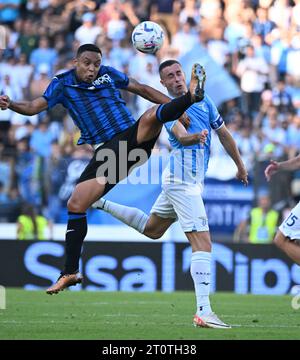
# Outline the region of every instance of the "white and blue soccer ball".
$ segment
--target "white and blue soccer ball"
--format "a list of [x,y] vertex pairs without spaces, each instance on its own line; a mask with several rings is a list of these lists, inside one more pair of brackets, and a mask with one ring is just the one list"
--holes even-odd
[[143,53],[150,54],[154,54],[162,47],[164,39],[164,32],[160,25],[154,22],[150,21],[144,21],[137,25],[134,29],[132,33],[132,42],[134,47],[139,51]]

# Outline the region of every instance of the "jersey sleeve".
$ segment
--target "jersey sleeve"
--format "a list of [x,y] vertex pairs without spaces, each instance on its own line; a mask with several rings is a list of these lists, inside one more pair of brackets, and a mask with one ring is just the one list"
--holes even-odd
[[56,77],[54,77],[48,86],[46,90],[43,95],[43,96],[46,100],[48,103],[48,108],[52,108],[54,106],[59,103],[62,103],[63,93],[63,84],[61,80],[60,80]]
[[177,122],[179,120],[173,120],[175,121],[171,121],[164,123],[164,125],[167,130],[167,131],[171,133],[173,128]]
[[110,72],[111,77],[112,77],[116,87],[121,89],[127,87],[129,83],[129,79],[127,75],[126,74],[119,71],[112,67],[108,67]]
[[223,126],[224,125],[224,121],[220,114],[219,113],[217,108],[213,102],[208,96],[207,98],[209,110],[209,119],[210,125],[212,129],[217,130]]

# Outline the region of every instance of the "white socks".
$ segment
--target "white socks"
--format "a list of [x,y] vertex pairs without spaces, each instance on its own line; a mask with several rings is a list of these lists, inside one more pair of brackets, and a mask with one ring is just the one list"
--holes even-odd
[[99,208],[110,214],[122,222],[137,230],[139,232],[143,234],[147,222],[150,217],[142,211],[136,208],[124,206],[101,198],[91,206],[94,208]]
[[212,311],[211,309],[209,297],[210,287],[210,272],[211,252],[197,251],[192,253],[190,270],[192,278],[194,282],[197,306],[197,315],[199,316],[203,315],[207,315]]

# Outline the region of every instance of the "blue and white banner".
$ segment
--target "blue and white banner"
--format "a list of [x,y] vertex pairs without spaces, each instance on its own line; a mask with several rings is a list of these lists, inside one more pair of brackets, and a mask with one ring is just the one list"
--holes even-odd
[[[186,290],[193,291],[194,287],[190,274],[191,248],[188,243],[175,243],[171,241],[162,243],[128,242],[85,242],[80,269],[84,277],[84,283],[70,289],[74,291],[82,290],[95,291],[159,291],[168,292]],[[248,294],[281,295],[290,293],[294,286],[300,283],[300,267],[295,264],[273,245],[231,244],[213,244],[211,270],[211,291],[229,291],[241,294]],[[41,242],[2,240],[0,243],[0,285],[10,287],[20,287],[30,290],[40,290],[46,288],[56,281],[64,260],[64,242]]]
[[205,69],[207,75],[205,87],[205,91],[213,100],[217,107],[224,102],[235,98],[241,95],[240,89],[233,79],[229,74],[222,66],[215,62],[204,47],[199,44],[197,44],[194,48],[179,59],[179,60],[182,65],[188,80],[192,67],[194,63],[200,63]]

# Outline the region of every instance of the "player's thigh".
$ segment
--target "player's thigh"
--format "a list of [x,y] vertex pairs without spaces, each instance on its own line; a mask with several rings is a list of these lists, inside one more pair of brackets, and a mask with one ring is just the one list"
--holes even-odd
[[95,178],[81,182],[76,185],[70,198],[68,202],[68,210],[75,212],[85,212],[95,201],[101,197],[104,192],[105,187],[105,183],[102,182]]
[[191,191],[193,185],[188,185],[180,184],[178,185],[169,185],[164,188],[167,197],[169,201],[172,205],[178,218],[178,220],[184,232],[200,231],[199,232],[209,231],[208,221],[203,201],[201,195],[201,188],[194,187],[196,191]]
[[171,224],[177,220],[177,216],[172,205],[169,201],[164,191],[162,191],[159,195],[155,202],[150,211],[150,217],[146,225],[147,233],[146,235],[157,238],[157,237],[161,237]]
[[159,135],[160,132],[162,128],[162,123],[159,122],[156,117],[156,112],[159,105],[155,106],[154,106],[146,111],[140,118],[138,128],[137,136],[137,140],[138,144],[148,141]]
[[177,219],[173,218],[168,218],[160,217],[159,215],[152,213],[150,216],[145,228],[144,233],[147,236],[149,236],[153,238],[160,238],[166,231],[175,220]]

